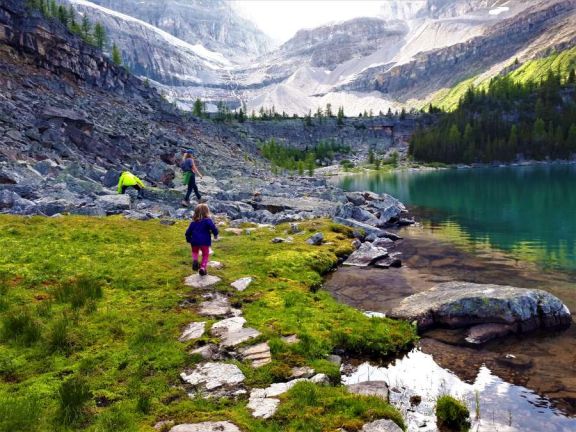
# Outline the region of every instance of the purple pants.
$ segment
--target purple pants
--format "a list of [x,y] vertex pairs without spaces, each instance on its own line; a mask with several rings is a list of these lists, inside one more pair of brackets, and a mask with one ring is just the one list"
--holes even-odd
[[198,257],[200,250],[202,253],[202,260],[200,268],[204,269],[204,271],[207,267],[208,262],[209,258],[209,246],[192,246],[192,257],[194,261],[198,261]]

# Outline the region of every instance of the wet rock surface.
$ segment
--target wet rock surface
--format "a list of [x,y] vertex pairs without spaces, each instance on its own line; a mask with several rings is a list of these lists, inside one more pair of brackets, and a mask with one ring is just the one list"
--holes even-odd
[[514,327],[516,332],[526,332],[541,328],[552,328],[569,326],[572,320],[569,310],[558,298],[542,290],[528,289],[488,284],[477,284],[465,282],[447,282],[436,286],[427,291],[416,294],[405,299],[399,305],[390,312],[390,316],[411,321],[417,321],[419,329],[423,330],[436,326],[463,327],[478,324],[506,324]]

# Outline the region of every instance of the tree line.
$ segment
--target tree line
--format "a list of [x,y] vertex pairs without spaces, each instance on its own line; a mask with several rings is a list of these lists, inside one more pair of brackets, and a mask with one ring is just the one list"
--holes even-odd
[[[28,0],[27,4],[29,8],[39,11],[48,19],[55,19],[59,21],[72,33],[81,37],[83,41],[102,50],[104,49],[107,43],[108,39],[106,30],[100,22],[93,24],[85,13],[79,20],[72,5],[67,7],[59,3],[55,0]],[[122,57],[119,49],[114,42],[111,48],[111,58],[114,63],[119,66],[122,64]]]
[[279,143],[273,138],[261,144],[260,149],[262,156],[271,161],[273,173],[277,174],[279,168],[287,170],[291,172],[298,172],[301,176],[306,169],[309,175],[313,175],[317,162],[332,161],[337,154],[347,154],[351,152],[350,146],[338,143],[334,140],[320,140],[316,145],[311,148],[307,146],[303,149],[301,149]]
[[510,162],[521,159],[571,159],[576,153],[576,74],[573,68],[567,75],[551,72],[540,81],[516,82],[509,76],[493,78],[485,89],[470,87],[466,92],[453,112],[440,114],[440,121],[431,128],[417,130],[410,141],[409,154],[416,160],[431,162],[456,163],[486,163],[495,161]]

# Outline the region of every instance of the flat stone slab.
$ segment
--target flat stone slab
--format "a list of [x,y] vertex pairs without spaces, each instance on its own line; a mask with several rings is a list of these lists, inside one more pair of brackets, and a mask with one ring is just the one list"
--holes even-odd
[[191,287],[196,288],[206,288],[216,284],[222,280],[218,277],[213,275],[208,275],[202,276],[198,274],[194,274],[189,276],[185,278],[184,284]]
[[234,317],[225,319],[214,324],[211,329],[211,333],[215,336],[220,337],[224,336],[226,333],[233,332],[237,331],[243,328],[244,324],[246,323],[246,319],[242,317]]
[[389,315],[394,318],[416,321],[420,330],[424,330],[436,326],[447,326],[453,328],[492,323],[513,325],[516,332],[524,332],[542,328],[552,328],[569,326],[572,320],[569,309],[558,298],[547,292],[535,289],[526,289],[507,286],[477,284],[465,282],[446,282],[438,285],[427,291],[415,294],[404,299]]
[[236,425],[227,421],[221,421],[219,422],[207,422],[191,424],[183,424],[175,426],[169,430],[171,432],[242,432]]
[[243,291],[248,288],[251,283],[252,283],[253,279],[252,277],[243,277],[231,283],[231,286],[237,290],[238,291]]
[[391,420],[385,419],[381,419],[366,424],[362,427],[361,432],[402,432],[402,429]]
[[368,242],[364,242],[358,249],[352,253],[349,257],[343,264],[349,266],[367,267],[371,264],[376,261],[387,257],[388,253],[387,249],[375,246]]
[[305,379],[301,378],[299,379],[295,379],[287,382],[281,383],[272,383],[269,387],[262,389],[255,388],[251,390],[250,398],[266,398],[275,397],[280,395],[286,392],[291,388],[297,383],[301,381],[308,381]]
[[387,401],[389,400],[389,388],[386,382],[382,381],[366,381],[346,386],[348,391],[351,393],[362,395],[379,397]]
[[211,268],[215,268],[213,269],[219,270],[224,268],[224,266],[221,262],[217,261],[209,261],[208,263],[208,267]]
[[252,417],[267,419],[273,416],[277,409],[279,404],[280,404],[280,400],[275,398],[253,398],[251,397],[247,406],[252,412]]
[[242,317],[233,317],[221,321],[213,325],[210,332],[215,336],[222,338],[221,345],[227,347],[235,346],[242,343],[259,336],[260,332],[252,328],[244,328],[243,326],[247,321]]
[[302,366],[304,367],[293,367],[292,369],[292,373],[291,378],[308,378],[312,377],[315,373],[315,371],[313,368],[306,366]]
[[213,362],[200,365],[189,374],[181,373],[181,378],[186,382],[195,386],[202,386],[209,391],[224,386],[233,386],[242,383],[245,379],[245,377],[241,371],[236,365],[224,363]]
[[293,334],[294,335],[290,335],[281,337],[281,338],[283,342],[289,345],[295,344],[299,342],[297,335]]
[[228,298],[219,294],[217,294],[215,298],[211,300],[201,303],[199,311],[199,314],[203,316],[211,316],[215,317],[220,316],[225,316],[231,313],[231,307]]
[[251,361],[254,368],[257,368],[266,365],[272,361],[270,349],[268,342],[257,344],[240,350],[240,353],[243,359],[246,360]]
[[208,344],[203,346],[202,346],[191,351],[190,350],[190,354],[195,354],[200,355],[203,359],[208,360],[216,360],[220,358],[220,352],[218,346],[214,344]]
[[186,342],[200,337],[204,334],[205,328],[205,322],[192,322],[185,328],[181,335],[179,339],[180,342]]

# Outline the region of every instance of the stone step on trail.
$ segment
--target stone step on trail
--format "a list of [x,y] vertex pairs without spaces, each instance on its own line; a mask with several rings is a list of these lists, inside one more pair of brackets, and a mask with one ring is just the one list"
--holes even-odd
[[212,286],[220,282],[222,280],[218,277],[213,275],[208,275],[202,276],[198,274],[194,274],[185,278],[184,283],[186,285],[195,288],[207,288]]
[[239,350],[241,356],[244,361],[251,361],[254,368],[258,368],[267,364],[272,361],[270,349],[268,342],[264,342],[259,344],[244,348]]
[[242,432],[237,426],[230,422],[226,421],[220,421],[218,422],[206,422],[191,424],[183,424],[172,427],[169,432]]
[[[226,363],[214,362],[210,362],[199,365],[188,373],[182,372],[180,376],[184,382],[193,386],[203,394],[209,397],[223,397],[228,396],[232,397],[240,395],[246,392],[241,385],[244,381],[245,377],[241,370],[235,365]],[[191,398],[197,395],[194,393],[190,393]]]
[[192,322],[186,326],[181,335],[179,339],[180,342],[186,342],[200,337],[204,334],[206,322]]
[[261,333],[253,328],[243,328],[246,321],[243,317],[233,317],[218,322],[213,325],[211,329],[211,334],[215,336],[220,337],[222,341],[221,344],[224,347],[232,347],[240,344],[254,338],[258,337]]

